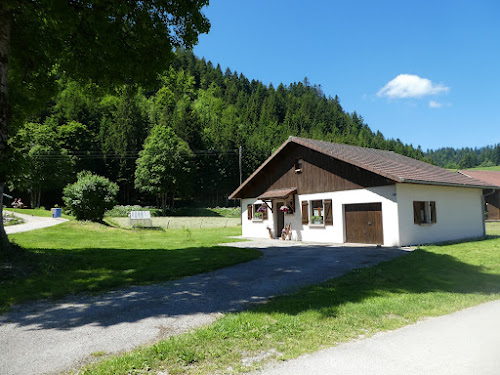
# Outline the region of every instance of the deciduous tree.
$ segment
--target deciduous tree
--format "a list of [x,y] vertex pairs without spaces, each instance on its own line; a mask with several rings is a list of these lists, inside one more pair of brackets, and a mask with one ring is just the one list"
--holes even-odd
[[135,185],[139,190],[153,194],[159,198],[164,213],[165,215],[167,205],[173,207],[175,195],[179,192],[185,191],[190,188],[191,174],[194,168],[193,161],[194,156],[187,143],[179,138],[172,129],[160,124],[152,128],[151,133],[145,141],[144,148],[140,153],[135,174]]

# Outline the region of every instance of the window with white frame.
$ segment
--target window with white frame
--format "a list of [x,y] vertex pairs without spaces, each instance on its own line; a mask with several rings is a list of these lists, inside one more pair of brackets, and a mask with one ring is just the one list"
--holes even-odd
[[265,203],[258,203],[254,204],[251,204],[247,205],[247,210],[248,220],[259,221],[266,220],[268,219],[267,206]]

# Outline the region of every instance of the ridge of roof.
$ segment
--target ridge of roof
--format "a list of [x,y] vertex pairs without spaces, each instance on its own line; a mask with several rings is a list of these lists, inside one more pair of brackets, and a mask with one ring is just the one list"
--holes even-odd
[[452,172],[440,167],[418,160],[390,151],[310,139],[301,137],[289,136],[287,140],[242,183],[229,197],[233,199],[268,163],[290,143],[294,143],[305,147],[384,177],[399,183],[409,183],[477,188],[494,188],[491,184],[456,172]]

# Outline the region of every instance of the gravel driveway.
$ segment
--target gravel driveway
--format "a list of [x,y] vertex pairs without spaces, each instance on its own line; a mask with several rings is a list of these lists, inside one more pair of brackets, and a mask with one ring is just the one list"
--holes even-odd
[[265,300],[273,296],[289,292],[301,286],[321,282],[341,275],[354,268],[365,267],[405,254],[406,250],[390,248],[330,246],[273,240],[262,240],[254,242],[243,242],[227,244],[231,246],[260,248],[265,254],[257,260],[212,272],[189,277],[179,280],[155,285],[133,287],[96,296],[73,296],[57,302],[41,302],[19,305],[8,314],[0,316],[0,375],[55,373],[81,365],[92,358],[92,353],[99,352],[112,353],[131,349],[137,346],[154,342],[170,335],[184,332],[191,328],[212,322],[226,312],[241,310],[253,303]]
[[4,227],[7,234],[10,234],[23,232],[49,227],[63,223],[69,220],[62,218],[42,217],[24,214],[16,212],[5,210],[5,212],[9,212],[22,219],[25,223],[8,226]]

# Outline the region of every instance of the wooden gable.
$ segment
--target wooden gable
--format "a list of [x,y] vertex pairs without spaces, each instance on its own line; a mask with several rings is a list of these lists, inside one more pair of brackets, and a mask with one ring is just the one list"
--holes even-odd
[[[295,143],[289,143],[253,177],[251,183],[245,185],[235,198],[256,197],[269,190],[285,189],[296,186],[298,194],[304,194],[337,191],[357,189],[368,187],[388,185],[396,183],[387,178],[318,152],[311,149]],[[296,171],[298,159],[302,159],[300,169]]]

